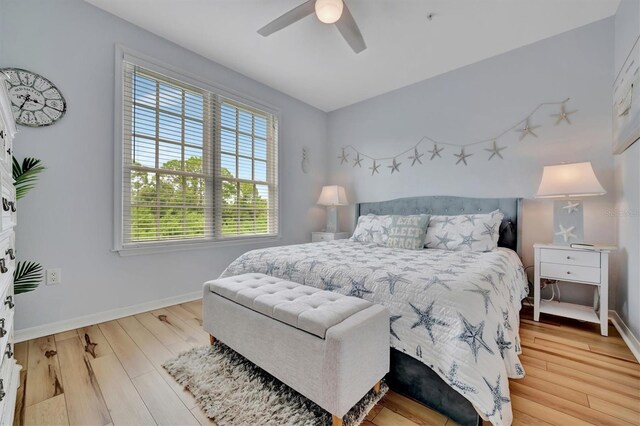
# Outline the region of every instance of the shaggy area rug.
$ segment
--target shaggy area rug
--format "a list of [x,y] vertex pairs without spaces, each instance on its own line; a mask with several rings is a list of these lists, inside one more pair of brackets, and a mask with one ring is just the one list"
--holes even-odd
[[[220,426],[269,425],[297,425],[304,426],[331,425],[331,415],[315,404],[259,368],[220,342],[214,345],[191,349],[166,362],[162,365],[177,381],[191,392],[204,412]],[[344,426],[355,426],[360,425],[369,411],[389,389],[383,382],[378,396],[371,391],[358,402],[344,418]]]

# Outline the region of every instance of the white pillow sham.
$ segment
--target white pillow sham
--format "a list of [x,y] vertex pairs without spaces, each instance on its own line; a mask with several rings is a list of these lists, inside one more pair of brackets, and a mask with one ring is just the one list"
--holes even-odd
[[385,245],[389,237],[389,231],[392,224],[393,215],[379,215],[368,214],[359,217],[353,234],[350,240],[366,243],[371,243],[381,245]]
[[445,215],[432,215],[427,230],[425,242],[425,247],[430,248],[443,249],[455,251],[489,251],[496,248],[499,237],[499,228],[504,216],[499,209],[487,214],[469,214],[449,216]]

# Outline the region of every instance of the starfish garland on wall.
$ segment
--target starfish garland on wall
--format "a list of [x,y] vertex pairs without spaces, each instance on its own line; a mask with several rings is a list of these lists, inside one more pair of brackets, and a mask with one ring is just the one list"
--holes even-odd
[[519,132],[521,132],[520,141],[524,140],[528,135],[530,135],[537,138],[539,136],[533,131],[541,126],[537,125],[532,126],[530,123],[530,119],[528,117],[525,122],[525,126],[521,129],[518,129]]
[[576,110],[570,111],[566,111],[565,106],[566,105],[562,104],[560,113],[550,115],[553,117],[557,117],[557,120],[555,124],[556,125],[560,124],[562,121],[566,121],[568,124],[572,124],[569,118],[570,115],[575,113],[578,111]]
[[[443,158],[442,153],[446,146],[453,147],[460,152],[454,152],[453,156],[457,158],[455,162],[456,165],[462,164],[468,166],[469,157],[474,155],[469,148],[480,144],[488,146],[482,149],[488,153],[487,162],[495,158],[504,159],[503,152],[508,147],[504,145],[504,139],[512,132],[519,132],[519,141],[540,137],[538,129],[543,126],[536,124],[532,124],[532,118],[537,111],[543,107],[551,105],[558,105],[560,109],[558,113],[549,115],[556,118],[556,125],[564,121],[569,124],[573,124],[569,117],[578,110],[567,110],[566,105],[570,98],[557,102],[546,102],[540,104],[526,117],[492,138],[466,143],[455,143],[443,142],[427,136],[422,137],[416,144],[394,156],[375,158],[365,154],[351,145],[344,146],[338,158],[341,165],[350,163],[348,149],[354,152],[352,168],[362,168],[363,161],[370,161],[374,164],[367,168],[371,171],[371,175],[380,174],[379,168],[383,165],[390,169],[391,175],[400,171],[401,159],[405,158],[411,161],[411,167],[423,165],[422,157],[428,152],[430,161]],[[419,147],[428,143],[433,147],[422,152]]]

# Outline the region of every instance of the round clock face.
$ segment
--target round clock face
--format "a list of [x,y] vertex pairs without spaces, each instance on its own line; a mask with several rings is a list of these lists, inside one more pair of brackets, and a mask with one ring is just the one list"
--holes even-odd
[[7,68],[2,70],[8,78],[8,91],[12,106],[12,109],[16,123],[33,127],[47,126],[52,124],[61,118],[66,113],[66,103],[60,91],[47,79],[39,75],[22,69],[14,68]]

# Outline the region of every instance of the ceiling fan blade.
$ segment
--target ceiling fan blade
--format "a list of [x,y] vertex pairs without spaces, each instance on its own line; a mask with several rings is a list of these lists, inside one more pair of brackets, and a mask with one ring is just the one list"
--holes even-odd
[[367,48],[362,35],[357,25],[346,4],[343,1],[343,10],[342,15],[340,18],[335,24],[345,40],[346,40],[355,53],[359,53]]
[[309,0],[304,3],[287,12],[258,30],[257,32],[261,35],[265,37],[286,27],[311,14],[315,12],[315,0]]

